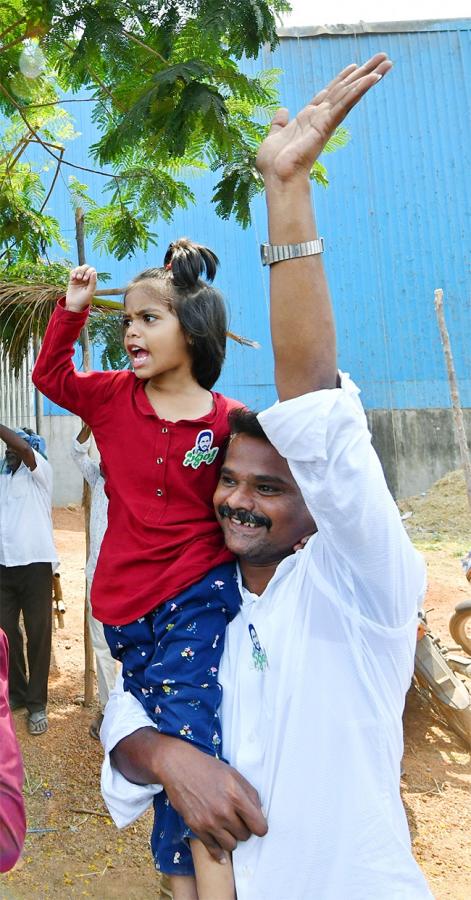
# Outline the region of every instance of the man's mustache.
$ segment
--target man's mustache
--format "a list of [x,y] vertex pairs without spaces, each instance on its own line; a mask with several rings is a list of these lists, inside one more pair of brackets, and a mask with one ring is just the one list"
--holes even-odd
[[233,509],[226,504],[218,506],[218,512],[221,519],[226,517],[230,519],[236,518],[243,524],[250,524],[261,527],[266,527],[268,531],[272,526],[272,521],[267,517],[258,515],[252,512],[242,509]]

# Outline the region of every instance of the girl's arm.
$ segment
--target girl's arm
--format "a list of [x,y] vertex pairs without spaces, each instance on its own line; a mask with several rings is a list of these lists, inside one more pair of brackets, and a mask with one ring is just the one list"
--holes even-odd
[[82,373],[76,370],[73,363],[74,346],[88,318],[89,307],[96,285],[96,271],[83,266],[72,271],[65,299],[60,300],[50,320],[40,352],[33,371],[33,383],[45,396],[62,407],[78,415],[92,426],[98,409],[104,401],[109,388],[110,378],[114,377],[115,373],[90,372]]

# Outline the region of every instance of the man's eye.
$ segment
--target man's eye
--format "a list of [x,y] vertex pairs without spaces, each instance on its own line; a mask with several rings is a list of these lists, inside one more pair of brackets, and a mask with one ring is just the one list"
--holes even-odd
[[258,488],[259,491],[264,494],[270,494],[274,492],[276,490],[270,485],[259,485]]
[[234,480],[228,476],[223,474],[220,477],[220,481],[223,485],[228,486],[235,484]]

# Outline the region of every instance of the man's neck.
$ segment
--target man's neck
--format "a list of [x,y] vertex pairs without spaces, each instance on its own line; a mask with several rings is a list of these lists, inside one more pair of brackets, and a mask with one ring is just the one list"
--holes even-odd
[[278,563],[273,563],[266,565],[257,565],[239,559],[239,566],[241,573],[243,586],[249,591],[259,596],[263,593],[271,580],[277,568]]

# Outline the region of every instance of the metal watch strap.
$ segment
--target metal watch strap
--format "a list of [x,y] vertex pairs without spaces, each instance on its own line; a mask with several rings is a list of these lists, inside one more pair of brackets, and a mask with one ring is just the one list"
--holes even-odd
[[324,242],[322,237],[309,241],[300,243],[279,245],[273,245],[268,243],[264,243],[260,246],[262,265],[270,265],[281,261],[319,254],[324,252]]

